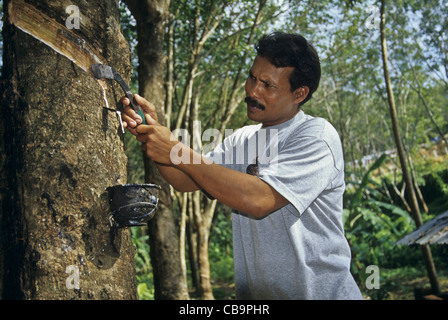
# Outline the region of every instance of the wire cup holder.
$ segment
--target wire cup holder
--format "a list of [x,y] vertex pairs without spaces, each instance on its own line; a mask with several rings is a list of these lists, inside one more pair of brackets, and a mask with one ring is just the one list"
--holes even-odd
[[145,225],[150,220],[154,217],[159,202],[158,191],[162,189],[159,185],[153,184],[126,184],[124,185],[117,185],[106,188],[109,198],[110,211],[109,216],[111,227],[117,228],[139,226]]

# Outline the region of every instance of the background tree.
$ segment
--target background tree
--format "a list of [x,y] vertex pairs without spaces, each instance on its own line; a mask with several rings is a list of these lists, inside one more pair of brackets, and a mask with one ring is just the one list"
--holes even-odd
[[[157,213],[149,224],[149,238],[156,299],[187,299],[188,295],[186,279],[183,275],[180,262],[178,229],[175,223],[172,198],[169,185],[160,175],[154,162],[144,156],[145,181],[149,183],[157,183],[163,188],[159,193],[159,205]],[[135,19],[137,26],[138,84],[140,95],[150,100],[157,107],[160,124],[165,124],[165,103],[164,84],[166,59],[164,53],[165,31],[169,14],[169,0],[149,1],[135,1],[127,0],[126,3]]]
[[[393,91],[389,72],[388,61],[389,57],[388,57],[386,37],[386,20],[385,16],[386,4],[386,0],[381,0],[381,14],[380,29],[383,67],[390,113],[395,141],[400,161],[403,178],[405,182],[407,195],[410,202],[411,209],[417,228],[423,224],[414,184],[409,170],[408,157],[405,149],[404,148],[399,127]],[[434,263],[429,245],[422,245],[421,247],[432,289],[435,294],[441,293]]]

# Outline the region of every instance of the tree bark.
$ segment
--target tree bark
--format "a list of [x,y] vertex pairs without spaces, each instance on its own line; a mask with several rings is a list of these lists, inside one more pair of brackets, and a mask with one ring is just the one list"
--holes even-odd
[[192,283],[197,295],[201,294],[200,293],[200,282],[198,260],[198,234],[195,221],[193,203],[193,193],[188,193],[187,199],[188,199],[187,203],[183,204],[187,207],[188,216],[186,234],[188,246],[188,254],[189,262],[191,273],[191,277]]
[[208,243],[210,227],[208,216],[203,215],[201,208],[201,192],[197,191],[192,194],[193,205],[193,209],[196,227],[197,228],[198,244],[197,250],[198,250],[199,283],[199,292],[202,300],[214,300],[214,298],[211,283],[210,268],[208,247]]
[[186,281],[187,283],[187,271],[186,256],[185,258],[186,252],[186,236],[187,216],[187,212],[185,204],[187,203],[188,194],[183,192],[181,200],[179,196],[180,206],[181,215],[179,229],[180,229],[179,234],[179,248],[181,268],[185,283]]
[[[416,224],[417,228],[422,225],[422,219],[412,178],[408,168],[407,159],[408,158],[402,142],[398,121],[391,81],[389,74],[385,24],[385,10],[386,0],[381,0],[381,11],[380,29],[382,54],[384,77],[386,85],[387,95],[395,142],[401,165],[402,175],[406,185],[406,191],[412,214]],[[434,294],[440,293],[440,289],[436,270],[429,245],[422,245],[421,248],[432,290]]]
[[[207,204],[211,201],[214,205],[204,205],[203,198],[207,198],[200,190],[192,193],[193,210],[194,220],[197,232],[197,241],[199,276],[199,292],[202,300],[214,300],[213,290],[211,283],[211,274],[209,258],[209,240],[211,224],[217,200],[212,200],[206,201]],[[202,150],[202,144],[200,126],[192,124],[199,122],[199,96],[195,95],[192,103],[190,112],[192,121],[193,122],[190,126],[190,132],[192,132],[191,140],[193,149],[198,150]]]
[[[109,220],[109,204],[106,188],[113,185],[126,183],[126,159],[116,114],[103,109],[105,103],[101,87],[96,80],[68,59],[33,37],[17,28],[9,22],[8,1],[4,1],[5,21],[3,28],[4,47],[1,89],[1,142],[0,182],[1,262],[0,294],[3,299],[137,299],[134,257],[135,251],[129,230],[111,228]],[[79,29],[71,30],[100,53],[106,61],[121,73],[128,81],[131,72],[129,47],[121,33],[117,1],[90,2],[73,0],[70,4],[78,6],[81,17]],[[55,1],[30,1],[36,11],[63,26],[67,16],[66,7]],[[112,109],[122,94],[121,88],[111,82],[105,93]]]
[[[155,292],[155,299],[189,299],[186,280],[183,275],[180,258],[179,247],[179,236],[174,216],[172,199],[169,185],[159,173],[154,162],[144,156],[145,176],[145,181],[160,185],[162,189],[159,193],[159,204],[157,213],[149,224],[151,255],[151,262],[153,269]],[[164,91],[164,84],[165,56],[163,52],[164,39],[166,22],[169,15],[169,0],[158,0],[134,1],[128,0],[126,2],[137,23],[137,34],[138,42],[137,49],[139,61],[138,72],[139,94],[149,100],[157,107],[159,122],[164,125],[165,115],[164,104],[165,100]]]

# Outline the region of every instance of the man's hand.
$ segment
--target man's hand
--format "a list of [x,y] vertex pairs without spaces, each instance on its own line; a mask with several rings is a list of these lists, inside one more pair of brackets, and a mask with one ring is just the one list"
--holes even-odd
[[172,164],[170,157],[171,152],[174,146],[179,142],[171,133],[169,129],[159,124],[158,121],[156,109],[151,103],[142,97],[136,94],[135,99],[142,109],[145,115],[147,125],[142,124],[142,118],[129,106],[130,102],[127,97],[122,97],[121,102],[128,107],[126,107],[122,116],[123,120],[123,127],[127,128],[132,134],[136,136],[137,140],[142,143],[142,148],[145,152],[148,158],[149,158],[160,164]]
[[[177,144],[180,143],[172,134],[169,129],[157,123],[156,124],[142,125],[137,126],[135,130],[137,134],[137,140],[142,143],[142,148],[145,152],[146,156],[151,159],[160,164],[171,165],[172,163],[171,158],[171,154]],[[145,118],[149,124],[148,117]]]
[[[179,149],[179,147],[184,148],[185,146],[176,139],[171,133],[168,128],[162,126],[158,123],[158,119],[156,109],[152,104],[142,97],[136,94],[135,99],[144,112],[146,121],[148,125],[143,125],[141,117],[129,106],[130,102],[128,98],[124,97],[120,100],[126,107],[122,115],[123,123],[123,127],[127,128],[142,144],[142,148],[145,152],[147,156],[155,161],[158,168],[163,177],[172,185],[177,189],[187,192],[201,189],[190,177],[172,165],[171,156],[171,152]],[[174,145],[177,148],[173,149]]]
[[[123,123],[123,127],[128,129],[133,135],[137,135],[136,127],[142,123],[141,117],[129,106],[131,101],[126,97],[122,97],[121,102],[126,106],[122,115]],[[134,95],[136,102],[141,106],[142,110],[145,115],[146,120],[148,124],[158,124],[158,119],[156,109],[151,103],[142,97],[137,94]]]

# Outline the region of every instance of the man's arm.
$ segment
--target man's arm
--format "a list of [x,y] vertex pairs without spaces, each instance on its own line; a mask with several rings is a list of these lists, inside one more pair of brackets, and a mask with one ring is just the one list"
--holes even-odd
[[[191,157],[197,161],[190,163],[180,163],[177,167],[185,173],[192,177],[200,187],[217,200],[236,210],[246,213],[255,218],[262,218],[274,211],[286,205],[288,201],[272,187],[262,180],[255,176],[244,173],[224,167],[210,161],[186,146],[182,145],[183,150],[190,153]],[[200,162],[200,164],[194,164]]]
[[174,165],[169,165],[158,163],[156,163],[158,169],[160,173],[169,184],[173,186],[175,190],[182,192],[190,192],[200,190],[202,189],[193,179]]
[[136,128],[137,140],[143,143],[143,149],[148,157],[158,163],[162,174],[169,183],[180,190],[189,191],[193,188],[202,189],[219,201],[234,209],[248,214],[256,218],[261,218],[280,208],[289,202],[273,188],[258,177],[236,171],[214,163],[180,142],[172,136],[170,130],[158,124],[141,125]]

